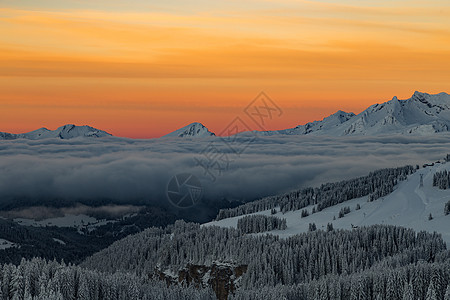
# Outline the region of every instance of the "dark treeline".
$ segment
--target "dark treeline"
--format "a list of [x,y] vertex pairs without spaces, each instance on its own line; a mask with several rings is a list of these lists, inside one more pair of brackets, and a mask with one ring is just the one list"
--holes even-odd
[[339,218],[343,218],[346,214],[350,213],[351,211],[350,207],[346,206],[347,207],[342,207],[338,215]]
[[433,186],[437,186],[440,189],[446,189],[450,188],[450,173],[446,170],[442,171],[440,171],[435,173],[433,177]]
[[269,231],[274,230],[283,230],[287,228],[286,219],[282,219],[274,216],[254,215],[248,215],[250,216],[245,216],[239,219],[237,223],[237,229],[244,233],[257,233]]
[[[59,261],[63,259],[67,263],[79,263],[92,254],[105,248],[115,241],[119,240],[127,235],[136,233],[153,226],[164,226],[176,222],[176,216],[158,208],[148,207],[131,217],[112,223],[96,227],[91,230],[82,229],[83,234],[80,234],[76,228],[68,228],[52,226],[41,227],[25,226],[13,221],[0,218],[0,237],[21,246],[4,249],[0,252],[0,264],[9,263],[19,264],[22,258],[30,259],[34,257],[39,257],[51,260],[55,259]],[[63,244],[55,241],[55,238],[63,242]]]
[[400,181],[405,180],[407,176],[415,172],[415,168],[411,166],[383,169],[375,171],[364,177],[332,183],[323,184],[317,188],[306,188],[275,196],[267,197],[260,200],[247,203],[235,208],[227,209],[221,209],[216,219],[219,220],[231,217],[239,216],[272,209],[278,207],[284,213],[288,211],[298,210],[311,205],[317,205],[317,211],[343,202],[349,200],[365,196],[369,196],[369,202],[387,195],[392,192],[396,184]]

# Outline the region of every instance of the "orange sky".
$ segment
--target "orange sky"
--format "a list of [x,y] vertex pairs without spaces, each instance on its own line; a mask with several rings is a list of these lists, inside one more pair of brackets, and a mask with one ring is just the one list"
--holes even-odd
[[433,93],[450,90],[450,5],[448,1],[305,1],[291,0],[191,1],[170,0],[165,4],[151,4],[147,1],[135,0],[131,6],[119,0],[97,1],[66,0],[21,1],[3,0],[0,9],[0,131],[19,133],[33,130],[43,126],[52,129],[67,123],[86,124],[108,131],[115,135],[139,138],[157,137],[195,121],[201,122],[218,134],[235,116],[242,116],[244,107],[261,91],[265,91],[283,110],[283,117],[272,120],[267,129],[282,129],[325,117],[339,109],[357,113],[373,103],[388,100],[397,95],[400,99],[409,98],[415,90]]

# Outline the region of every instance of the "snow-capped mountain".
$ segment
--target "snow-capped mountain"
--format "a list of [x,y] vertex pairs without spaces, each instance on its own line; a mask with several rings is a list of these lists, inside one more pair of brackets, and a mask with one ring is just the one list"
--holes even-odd
[[30,139],[34,140],[51,138],[68,139],[79,137],[101,137],[112,136],[112,135],[104,131],[88,126],[77,126],[72,124],[68,124],[58,128],[55,130],[50,130],[46,128],[42,128],[26,133],[19,134],[15,134],[0,132],[0,139],[7,140],[24,138],[22,139]]
[[396,97],[389,101],[381,104],[376,104],[371,106],[359,114],[348,113],[340,111],[320,121],[316,121],[290,129],[274,131],[260,132],[264,135],[284,134],[297,135],[303,135],[307,134],[337,136],[354,135],[406,134],[430,134],[440,132],[449,131],[450,125],[450,96],[446,93],[441,93],[433,95],[416,91],[411,98],[404,100],[400,100]]
[[275,131],[264,131],[260,134],[267,135],[285,134],[290,135],[304,135],[319,132],[326,132],[336,130],[341,125],[349,120],[354,117],[355,117],[355,113],[349,113],[339,110],[339,111],[327,117],[320,121],[316,121],[310,122],[304,125],[299,125],[294,128],[287,129]]
[[215,136],[214,132],[209,131],[207,127],[206,128],[203,124],[196,122],[195,122],[168,134],[163,137],[206,137]]

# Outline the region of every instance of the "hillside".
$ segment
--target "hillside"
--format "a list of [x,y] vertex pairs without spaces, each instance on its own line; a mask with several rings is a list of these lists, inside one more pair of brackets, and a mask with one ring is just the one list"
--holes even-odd
[[[329,222],[336,229],[352,229],[352,225],[357,227],[378,224],[386,224],[411,228],[417,231],[439,232],[450,247],[450,215],[444,215],[444,206],[450,199],[450,190],[442,190],[432,186],[433,176],[437,171],[450,170],[450,163],[441,163],[424,168],[409,176],[406,181],[400,182],[392,193],[375,201],[369,202],[367,196],[350,200],[324,209],[312,214],[314,204],[305,208],[310,215],[302,218],[302,210],[289,211],[284,214],[279,211],[273,216],[287,219],[287,229],[282,231],[270,231],[274,234],[285,237],[308,231],[310,222],[316,224],[318,229],[326,229]],[[203,226],[208,226],[212,225],[224,227],[236,227],[238,219],[244,216],[240,216],[211,222]],[[339,213],[343,207],[349,207],[351,212],[339,219]],[[270,209],[254,214],[271,215]],[[420,186],[420,178],[423,174],[423,187]],[[429,220],[430,213],[434,219]],[[359,203],[360,209],[355,210]]]

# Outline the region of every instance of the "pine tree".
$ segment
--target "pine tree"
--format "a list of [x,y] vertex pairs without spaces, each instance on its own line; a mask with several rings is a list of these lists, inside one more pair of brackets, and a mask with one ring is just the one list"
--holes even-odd
[[332,223],[328,223],[327,226],[327,232],[333,231],[334,230],[333,225]]
[[395,284],[395,280],[393,272],[388,275],[387,281],[386,292],[386,298],[389,299],[396,299],[397,297],[397,288]]
[[444,296],[444,300],[450,300],[450,282],[447,286],[446,291]]
[[438,291],[437,291],[433,281],[431,281],[429,286],[427,290],[426,296],[426,300],[439,300],[438,293]]
[[404,289],[402,300],[414,300],[414,294],[413,287],[411,283],[411,282],[407,283],[406,282]]

